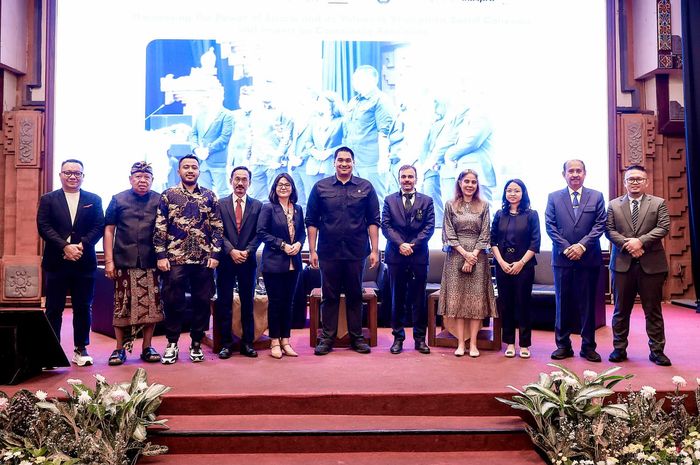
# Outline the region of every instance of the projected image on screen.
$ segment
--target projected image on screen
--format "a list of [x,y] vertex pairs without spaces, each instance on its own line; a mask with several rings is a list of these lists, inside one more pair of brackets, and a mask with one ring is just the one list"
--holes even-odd
[[[441,225],[443,205],[453,194],[457,174],[468,167],[479,173],[482,196],[489,201],[493,199],[496,177],[492,158],[494,130],[483,109],[469,96],[479,93],[468,87],[469,76],[452,73],[440,82],[416,81],[429,65],[428,59],[420,59],[411,43],[326,41],[295,53],[307,55],[303,62],[316,64],[291,70],[273,65],[280,48],[241,43],[194,40],[155,40],[147,48],[145,130],[155,142],[149,155],[162,189],[179,183],[177,171],[178,159],[192,152],[201,159],[199,184],[214,190],[219,197],[230,195],[229,175],[234,166],[248,166],[253,174],[249,195],[266,201],[273,180],[279,173],[288,172],[293,176],[303,207],[314,182],[334,174],[333,152],[342,145],[353,148],[357,175],[373,183],[381,202],[387,194],[398,191],[398,169],[405,165],[416,166],[419,179],[419,190],[433,197],[436,207],[436,223]],[[291,71],[296,79],[287,79]]]
[[[467,167],[478,172],[482,196],[489,200],[491,215],[499,208],[506,181],[515,177],[524,181],[542,226],[543,250],[551,249],[543,219],[548,193],[564,188],[561,163],[570,158],[584,159],[587,168],[586,187],[608,193],[609,111],[605,0],[503,0],[487,2],[405,0],[382,2],[372,0],[220,1],[125,0],[112,9],[108,0],[59,0],[57,11],[52,145],[53,189],[59,186],[60,161],[76,157],[85,163],[84,189],[99,194],[106,205],[113,194],[128,188],[129,167],[144,158],[155,168],[154,190],[161,191],[178,183],[177,160],[192,151],[202,160],[200,184],[213,189],[220,198],[230,194],[229,175],[235,165],[246,165],[254,172],[249,195],[267,200],[271,180],[280,172],[291,172],[303,207],[315,181],[334,174],[333,151],[344,144],[356,151],[356,174],[371,181],[381,198],[398,190],[397,169],[406,164],[417,167],[417,189],[434,197],[438,229],[442,226],[443,205],[454,196],[456,176]],[[430,248],[441,248],[440,231],[432,237]]]

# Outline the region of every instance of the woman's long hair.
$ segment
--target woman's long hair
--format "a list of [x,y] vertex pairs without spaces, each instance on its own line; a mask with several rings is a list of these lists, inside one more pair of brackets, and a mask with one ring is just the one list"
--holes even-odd
[[523,181],[517,178],[507,180],[504,187],[502,199],[502,209],[504,213],[508,213],[510,209],[510,202],[508,202],[506,195],[506,191],[510,183],[514,183],[518,185],[521,189],[522,195],[520,203],[518,207],[518,213],[527,212],[530,208],[531,203],[529,196],[528,191]]
[[461,206],[465,204],[464,195],[461,188],[461,182],[468,174],[472,174],[476,178],[477,186],[472,198],[471,203],[473,207],[473,212],[480,212],[484,205],[484,201],[480,198],[480,189],[478,173],[471,169],[466,169],[460,173],[456,181],[455,187],[454,200],[456,206]]

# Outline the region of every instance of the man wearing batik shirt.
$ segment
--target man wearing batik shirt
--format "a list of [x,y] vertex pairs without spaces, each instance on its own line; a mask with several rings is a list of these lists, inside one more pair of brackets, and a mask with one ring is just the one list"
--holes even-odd
[[154,238],[158,269],[162,272],[162,297],[165,304],[167,345],[162,361],[165,365],[177,362],[179,352],[177,344],[182,326],[182,317],[186,308],[185,291],[189,288],[191,295],[192,319],[190,335],[192,340],[189,353],[192,362],[204,362],[204,355],[201,349],[201,340],[208,324],[210,312],[210,299],[213,293],[213,273],[218,264],[223,241],[223,226],[216,196],[211,190],[198,186],[199,160],[193,155],[187,155],[180,159],[178,171],[181,181],[179,185],[168,189],[162,194],[157,214]]

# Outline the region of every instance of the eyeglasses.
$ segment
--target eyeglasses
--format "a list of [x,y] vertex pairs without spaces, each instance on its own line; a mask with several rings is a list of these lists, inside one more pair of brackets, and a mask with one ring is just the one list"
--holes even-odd
[[83,173],[79,171],[61,171],[61,174],[66,177],[69,178],[73,177],[76,178],[81,178],[83,175]]
[[636,178],[638,177],[631,178],[633,177],[625,179],[627,180],[624,181],[631,184],[640,184],[644,183],[647,179],[648,178]]
[[291,184],[287,183],[279,183],[278,182],[277,187],[282,188],[291,188]]

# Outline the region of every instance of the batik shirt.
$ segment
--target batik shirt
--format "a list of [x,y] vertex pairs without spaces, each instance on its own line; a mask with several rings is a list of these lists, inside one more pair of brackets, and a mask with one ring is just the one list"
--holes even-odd
[[211,190],[196,185],[194,191],[190,192],[180,184],[165,191],[161,196],[156,219],[154,238],[155,251],[159,260],[165,258],[175,265],[195,264],[206,265],[209,258],[219,259],[223,241],[223,223],[220,214],[217,197]]

